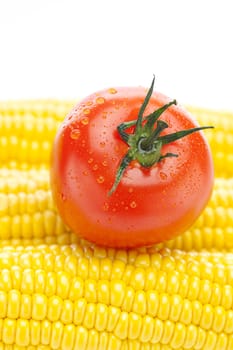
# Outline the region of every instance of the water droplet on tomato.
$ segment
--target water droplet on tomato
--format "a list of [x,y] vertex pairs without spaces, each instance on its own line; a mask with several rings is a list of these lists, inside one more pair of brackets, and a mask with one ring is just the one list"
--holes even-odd
[[96,103],[101,104],[103,104],[105,101],[106,100],[102,97],[97,97],[96,99]]
[[93,158],[89,158],[88,161],[89,165],[90,164],[93,162]]
[[91,101],[87,101],[86,104],[88,106],[92,105],[94,103]]
[[133,192],[133,188],[131,186],[128,190],[129,193],[132,193]]
[[86,115],[90,114],[90,109],[88,108],[84,108],[83,111],[84,114]]
[[83,171],[83,175],[86,176],[88,175],[88,172],[87,171]]
[[110,210],[109,209],[109,205],[106,201],[103,206],[103,210],[106,211]]
[[107,164],[108,164],[106,160],[105,159],[102,163],[103,166],[107,166]]
[[137,203],[134,201],[133,200],[130,204],[131,209],[132,208],[136,208],[137,207]]
[[104,178],[103,176],[99,176],[97,179],[97,181],[99,184],[103,183],[105,179]]
[[95,164],[92,169],[95,170],[99,169],[98,168],[98,165],[96,164]]
[[87,125],[89,122],[89,118],[88,117],[84,117],[81,121],[81,122],[83,125]]
[[66,198],[65,194],[61,193],[61,197],[62,201],[66,201],[67,198]]
[[111,94],[116,94],[117,92],[118,91],[114,88],[109,88],[108,92]]
[[73,128],[75,129],[72,129],[70,133],[70,137],[73,139],[78,139],[80,136],[80,130],[77,128]]
[[167,174],[163,172],[159,172],[161,173],[159,174],[161,179],[164,180],[168,179],[167,178]]
[[101,148],[105,147],[106,143],[103,141],[99,143],[100,147],[103,147]]

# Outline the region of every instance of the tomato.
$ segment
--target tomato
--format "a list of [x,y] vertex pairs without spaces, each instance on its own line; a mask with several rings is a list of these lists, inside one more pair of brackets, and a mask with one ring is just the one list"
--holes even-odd
[[59,212],[65,223],[82,238],[103,246],[116,247],[129,247],[147,246],[173,238],[186,230],[193,224],[205,207],[210,197],[213,186],[213,162],[209,147],[201,130],[209,127],[199,127],[187,111],[164,95],[158,92],[153,92],[154,79],[150,89],[139,87],[123,87],[106,89],[90,95],[77,104],[64,120],[58,131],[54,141],[51,164],[51,185],[53,196]]

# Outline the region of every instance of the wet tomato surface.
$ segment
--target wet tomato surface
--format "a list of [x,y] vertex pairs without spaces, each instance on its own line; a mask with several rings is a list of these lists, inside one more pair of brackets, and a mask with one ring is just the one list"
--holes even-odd
[[[182,233],[192,225],[207,204],[213,187],[213,164],[211,154],[203,132],[187,111],[159,92],[152,92],[153,86],[149,90],[143,87],[123,87],[106,89],[93,94],[80,101],[66,117],[60,127],[54,141],[51,165],[51,184],[53,196],[59,212],[66,224],[81,237],[101,245],[113,247],[134,247],[153,244],[170,239]],[[193,129],[189,134],[181,136],[178,131]]]

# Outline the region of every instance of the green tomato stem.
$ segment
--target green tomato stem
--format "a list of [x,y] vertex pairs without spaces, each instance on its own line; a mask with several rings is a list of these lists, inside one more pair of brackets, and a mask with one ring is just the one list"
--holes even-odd
[[120,165],[118,169],[114,184],[113,185],[111,189],[108,194],[110,196],[116,189],[118,185],[119,184],[124,172],[125,171],[127,167],[133,159],[132,154],[131,156],[129,151],[123,158],[121,161]]
[[[108,194],[111,195],[115,192],[121,180],[126,169],[131,162],[131,161],[136,160],[142,167],[149,168],[163,159],[170,157],[178,157],[178,154],[170,153],[162,154],[162,150],[163,146],[198,131],[205,129],[213,128],[213,126],[209,126],[197,127],[180,131],[162,136],[160,135],[162,131],[168,127],[168,123],[158,118],[172,105],[177,105],[176,99],[159,108],[149,115],[144,117],[143,115],[152,95],[153,91],[155,77],[154,77],[138,114],[138,119],[120,124],[117,128],[119,134],[124,142],[129,146],[129,150],[122,159],[118,168],[117,171],[114,183]],[[133,134],[129,134],[125,131],[132,126],[136,126]]]
[[161,120],[158,120],[156,129],[154,131],[153,130],[149,136],[144,138],[140,144],[142,150],[147,151],[148,151],[152,150],[154,142],[155,142],[158,136],[164,129],[168,127],[168,124],[165,122]]

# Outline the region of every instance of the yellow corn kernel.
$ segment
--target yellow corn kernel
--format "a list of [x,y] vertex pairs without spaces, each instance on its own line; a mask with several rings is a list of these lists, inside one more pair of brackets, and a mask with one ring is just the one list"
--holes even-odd
[[2,330],[2,341],[7,345],[11,345],[15,343],[15,339],[16,325],[16,320],[12,319],[5,318],[3,321]]
[[96,306],[96,313],[95,324],[94,326],[97,331],[101,332],[105,330],[107,326],[108,316],[108,307],[107,305],[102,303],[98,303]]
[[21,295],[19,291],[13,289],[9,291],[8,296],[8,302],[7,317],[10,318],[16,319],[19,317],[21,300]]
[[[75,328],[74,324],[66,324],[64,328],[64,336],[62,337],[61,344],[61,350],[72,349],[74,348],[75,335],[76,327]],[[95,343],[96,339],[93,339],[93,346]],[[96,333],[98,334],[97,331]]]
[[16,322],[15,342],[16,345],[21,346],[28,346],[30,343],[30,324],[28,320],[21,319],[17,319]]
[[44,320],[40,322],[41,326],[41,333],[40,340],[42,345],[49,345],[51,344],[50,339],[51,341],[52,324],[52,323],[47,320]]
[[21,294],[21,302],[19,306],[20,306],[20,318],[25,319],[31,320],[32,310],[32,295],[28,294]]
[[41,344],[40,338],[41,330],[41,323],[38,321],[33,319],[31,320],[30,321],[30,341],[32,345],[37,346]]

